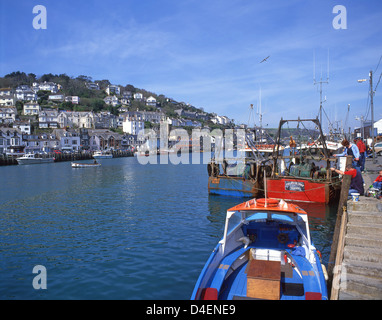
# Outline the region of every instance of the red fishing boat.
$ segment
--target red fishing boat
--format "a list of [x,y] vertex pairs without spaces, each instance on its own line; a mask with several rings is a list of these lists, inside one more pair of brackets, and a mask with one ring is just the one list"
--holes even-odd
[[[272,174],[266,181],[267,193],[269,197],[287,200],[322,203],[326,204],[337,200],[339,196],[341,185],[341,181],[338,175],[333,177],[330,169],[331,161],[336,161],[336,158],[332,157],[327,147],[320,123],[318,119],[294,120],[285,120],[281,119],[278,130],[277,142],[273,154]],[[291,132],[299,138],[296,144],[287,148],[281,154],[279,150],[282,141],[289,138],[293,141]],[[293,129],[289,128],[291,124],[296,125]],[[308,126],[313,124],[311,130]]]

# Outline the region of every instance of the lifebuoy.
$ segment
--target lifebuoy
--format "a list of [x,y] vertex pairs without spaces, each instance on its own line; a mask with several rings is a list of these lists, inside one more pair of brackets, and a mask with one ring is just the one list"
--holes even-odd
[[289,238],[288,235],[289,234],[284,233],[280,233],[277,237],[277,238],[279,242],[279,243],[283,244],[287,243]]
[[266,203],[267,205],[267,207],[274,207],[278,206],[279,202],[279,200],[275,199],[270,199],[263,198],[256,200],[257,205],[260,206],[265,206]]

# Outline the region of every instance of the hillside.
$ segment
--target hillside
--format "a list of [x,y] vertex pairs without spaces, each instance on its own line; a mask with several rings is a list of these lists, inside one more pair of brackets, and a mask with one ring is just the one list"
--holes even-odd
[[[85,111],[91,111],[95,112],[104,111],[109,111],[114,114],[118,114],[117,108],[106,104],[104,100],[108,95],[104,90],[111,84],[109,80],[105,79],[101,80],[94,80],[90,77],[83,75],[77,76],[76,78],[63,74],[57,75],[49,73],[38,77],[34,74],[17,71],[0,78],[0,88],[10,88],[15,89],[20,85],[25,85],[32,86],[33,83],[53,82],[61,86],[58,94],[63,94],[66,96],[78,96],[80,99],[79,104],[74,105],[72,102],[53,103],[47,99],[51,93],[48,91],[38,91],[38,101],[41,107],[54,107],[62,110]],[[161,94],[150,92],[144,89],[135,88],[131,83],[126,85],[114,84],[120,86],[121,92],[129,92],[133,95],[136,93],[141,93],[145,99],[151,96],[157,100],[157,106],[147,106],[144,101],[138,101],[131,98],[128,107],[129,111],[137,110],[144,111],[157,111],[159,107],[167,116],[175,118],[179,117],[175,110],[182,109],[186,111],[202,113],[212,117],[212,114],[206,113],[201,109],[187,104],[183,102],[178,102]],[[98,84],[100,90],[88,89],[87,83],[94,83]],[[23,108],[18,101],[18,109]]]

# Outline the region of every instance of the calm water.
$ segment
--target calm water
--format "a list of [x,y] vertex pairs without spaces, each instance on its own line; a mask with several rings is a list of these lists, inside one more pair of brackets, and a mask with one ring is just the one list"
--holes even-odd
[[[101,159],[102,167],[87,169],[72,169],[69,162],[39,165],[0,167],[0,299],[151,299],[156,300],[189,299],[198,276],[212,250],[222,235],[226,210],[244,200],[239,198],[228,198],[208,195],[206,165],[140,165],[136,158]],[[313,239],[317,248],[322,252],[324,263],[327,264],[335,220],[335,209],[326,207],[316,208],[310,219]],[[36,265],[44,265],[47,270],[47,290],[35,290],[31,284],[35,275],[31,272]]]

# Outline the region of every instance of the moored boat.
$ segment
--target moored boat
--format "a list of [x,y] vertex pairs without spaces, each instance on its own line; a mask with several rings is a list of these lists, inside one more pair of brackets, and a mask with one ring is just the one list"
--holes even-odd
[[326,269],[321,263],[319,253],[313,245],[310,234],[307,213],[296,205],[280,200],[267,198],[253,199],[235,206],[227,211],[225,227],[223,237],[212,252],[197,281],[191,297],[192,300],[249,300],[254,299],[277,300],[307,300],[312,299],[327,300]]
[[[289,136],[294,145],[284,149],[283,153],[279,153],[279,144],[277,144],[273,155],[272,174],[266,179],[266,186],[268,197],[288,200],[309,202],[326,203],[335,202],[339,197],[341,185],[341,181],[338,176],[332,175],[331,166],[331,161],[337,161],[335,157],[331,157],[331,152],[328,148],[318,119],[309,119],[285,120],[281,119],[278,131],[277,141],[281,141],[285,136]],[[295,143],[290,133],[294,132],[300,139]],[[318,135],[318,139],[313,137],[314,133]],[[308,129],[310,124],[315,129]],[[297,128],[289,128],[294,124]],[[310,140],[315,142],[307,142]]]
[[[274,142],[266,133],[263,129],[256,129],[254,134],[255,138],[250,136],[254,133],[246,134],[245,141],[245,146],[242,148],[238,148],[237,155],[241,155],[233,159],[226,158],[220,159],[213,158],[207,166],[209,176],[208,183],[208,190],[210,194],[252,198],[256,197],[260,197],[264,195],[264,176],[269,177],[271,173],[272,169],[269,162],[273,153],[275,146]],[[256,138],[256,132],[260,131],[264,137],[258,141]],[[283,150],[282,145],[279,150]]]
[[96,159],[109,159],[113,158],[113,154],[109,151],[97,151],[93,154],[93,158]]
[[23,156],[16,159],[19,165],[39,164],[48,163],[53,163],[55,159],[53,158],[43,158],[40,156],[36,154],[32,153],[28,153]]

